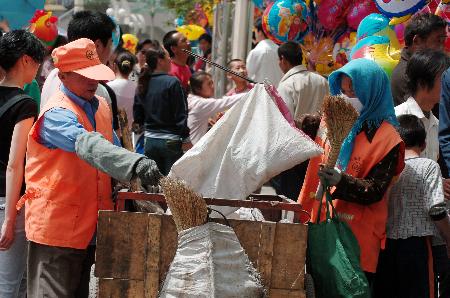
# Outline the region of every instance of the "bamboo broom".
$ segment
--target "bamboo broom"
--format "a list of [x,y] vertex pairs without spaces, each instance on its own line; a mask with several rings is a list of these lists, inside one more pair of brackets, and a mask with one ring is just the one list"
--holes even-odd
[[324,99],[323,108],[324,119],[327,129],[327,137],[330,143],[330,149],[326,164],[327,167],[333,168],[336,164],[341,148],[343,142],[349,133],[357,119],[359,115],[352,105],[346,101],[343,97],[337,96],[328,96]]
[[[344,140],[347,136],[352,128],[359,115],[352,105],[346,101],[343,97],[337,96],[328,96],[324,98],[323,109],[324,120],[327,128],[327,135],[330,145],[330,149],[325,166],[331,168],[335,166]],[[316,194],[316,199],[321,201],[324,191],[322,182],[320,182]]]
[[194,227],[206,224],[208,211],[206,203],[203,198],[191,189],[181,180],[164,177],[160,181],[167,204],[171,211],[178,232]]

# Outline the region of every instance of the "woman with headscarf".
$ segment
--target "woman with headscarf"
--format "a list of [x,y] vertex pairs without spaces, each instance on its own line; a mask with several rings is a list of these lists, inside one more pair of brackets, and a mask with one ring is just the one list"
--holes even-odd
[[329,78],[330,94],[343,96],[358,111],[359,116],[342,145],[336,168],[329,168],[322,166],[326,161],[329,148],[323,121],[317,134],[316,141],[323,146],[325,153],[321,156],[311,159],[300,195],[299,201],[307,211],[311,212],[313,222],[320,202],[314,199],[320,181],[329,186],[334,186],[331,195],[336,210],[340,219],[347,222],[357,239],[360,247],[360,263],[371,285],[376,270],[380,249],[384,247],[387,212],[387,200],[386,193],[394,177],[400,174],[404,166],[404,145],[395,128],[398,124],[396,119],[388,77],[384,72],[375,62],[365,59],[357,59],[350,62],[340,69],[332,73]]

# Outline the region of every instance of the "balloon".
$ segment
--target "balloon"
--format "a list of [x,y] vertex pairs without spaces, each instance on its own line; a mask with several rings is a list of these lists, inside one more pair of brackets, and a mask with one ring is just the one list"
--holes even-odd
[[374,0],[377,6],[381,13],[388,17],[401,17],[413,14],[428,4],[429,0],[411,0],[403,1],[405,0],[400,1],[396,0]]
[[352,60],[360,58],[364,58],[375,61],[386,73],[390,79],[393,70],[399,61],[393,58],[389,55],[389,51],[390,43],[389,38],[385,36],[369,36],[357,42],[357,44],[353,48],[351,52],[351,58]]
[[206,31],[203,27],[196,25],[190,24],[192,25],[186,25],[180,26],[176,28],[177,31],[183,34],[191,41],[197,40],[202,34],[206,33]]
[[405,23],[403,23],[395,25],[394,30],[399,41],[401,47],[405,46],[404,45],[404,32],[406,27]]
[[262,21],[263,23],[263,30],[270,39],[279,44],[288,41],[300,42],[308,30],[308,25],[309,15],[307,7],[303,0],[279,0],[269,5],[264,12]]
[[58,17],[52,16],[52,12],[48,11],[41,10],[37,10],[34,15],[30,22],[30,26],[29,31],[35,35],[39,39],[48,47],[52,47],[55,42],[58,35],[58,30],[57,25]]
[[185,21],[183,16],[179,16],[181,17],[176,18],[174,22],[175,23],[175,27],[178,27],[184,25],[184,23]]
[[274,0],[253,0],[253,2],[255,6],[256,7],[260,10],[265,10],[266,7],[275,2]]
[[324,37],[319,39],[315,38],[313,33],[311,32],[305,36],[303,45],[301,45],[302,50],[305,61],[309,69],[317,72],[324,76],[328,76],[332,71],[336,70],[340,66],[335,63],[332,56],[333,47],[334,43],[332,37]]
[[138,39],[135,35],[127,33],[122,35],[122,39],[123,43],[122,47],[130,52],[130,53],[135,54],[136,54],[136,47],[138,43],[139,40]]
[[342,35],[337,41],[334,46],[333,51],[333,58],[336,63],[340,66],[342,66],[346,64],[350,59],[350,53],[352,49],[356,43],[356,32],[352,31],[348,31]]
[[356,30],[360,24],[361,20],[372,13],[377,13],[379,12],[373,0],[359,0],[361,1],[356,1],[351,4],[350,7],[349,11],[347,15],[347,23],[350,28]]
[[395,59],[399,58],[400,52],[401,47],[399,42],[395,31],[389,25],[389,19],[386,17],[380,14],[373,13],[364,18],[361,22],[358,28],[357,34],[357,38],[358,42],[363,39],[369,36],[386,36],[389,40],[389,54]]
[[325,29],[329,30],[333,30],[345,23],[345,17],[346,19],[345,13],[348,7],[352,2],[352,0],[322,0],[318,8],[317,13],[318,20],[322,24]]

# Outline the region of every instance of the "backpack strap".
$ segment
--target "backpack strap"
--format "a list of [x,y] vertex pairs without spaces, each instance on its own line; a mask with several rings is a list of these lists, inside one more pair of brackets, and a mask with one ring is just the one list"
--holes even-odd
[[29,95],[25,94],[19,94],[17,95],[16,95],[10,99],[1,107],[0,108],[0,118],[12,107],[16,104],[23,100],[28,99],[32,99]]

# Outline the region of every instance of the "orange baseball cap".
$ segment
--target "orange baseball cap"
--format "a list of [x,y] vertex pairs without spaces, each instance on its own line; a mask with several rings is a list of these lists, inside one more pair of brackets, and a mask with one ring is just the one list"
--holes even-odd
[[103,64],[101,62],[98,56],[94,42],[86,38],[81,38],[54,49],[52,52],[52,56],[55,67],[59,69],[62,72],[75,72],[87,78],[99,81],[109,81],[115,79],[115,74],[110,68]]

